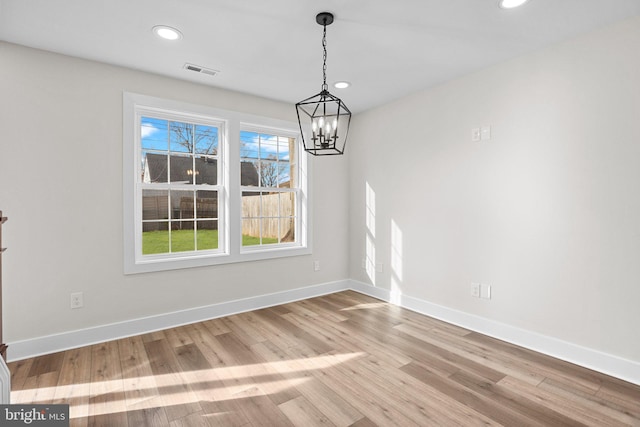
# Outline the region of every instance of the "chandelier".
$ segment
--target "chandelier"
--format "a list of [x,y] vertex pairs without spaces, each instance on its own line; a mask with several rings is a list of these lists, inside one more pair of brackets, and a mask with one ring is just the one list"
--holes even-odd
[[351,117],[351,112],[341,100],[329,92],[326,80],[326,62],[327,58],[326,37],[326,27],[334,22],[334,15],[328,12],[321,12],[316,17],[316,22],[323,27],[323,36],[322,40],[323,52],[323,82],[321,92],[301,101],[296,104],[297,115],[305,151],[315,155],[340,155],[344,153]]

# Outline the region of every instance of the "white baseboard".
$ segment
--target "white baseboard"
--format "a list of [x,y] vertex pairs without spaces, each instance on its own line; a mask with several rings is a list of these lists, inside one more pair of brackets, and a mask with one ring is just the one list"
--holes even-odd
[[[632,361],[540,334],[474,315],[435,304],[413,297],[402,295],[393,300],[401,307],[477,332],[572,363],[636,384],[640,386],[640,363]],[[391,301],[391,295],[389,290],[380,288],[358,281],[350,280],[350,288],[355,291],[389,302]]]
[[[244,312],[342,291],[350,289],[387,302],[391,301],[390,291],[353,280],[343,280],[238,300],[122,322],[9,343],[7,354],[9,362],[122,338]],[[551,356],[636,384],[640,385],[640,363],[624,359],[608,354],[481,317],[435,304],[413,297],[401,295],[393,301],[404,308]]]
[[8,343],[7,358],[9,362],[104,342],[184,325],[206,320],[264,308],[341,291],[349,289],[349,280],[344,280],[285,291],[180,311],[127,321],[25,340]]

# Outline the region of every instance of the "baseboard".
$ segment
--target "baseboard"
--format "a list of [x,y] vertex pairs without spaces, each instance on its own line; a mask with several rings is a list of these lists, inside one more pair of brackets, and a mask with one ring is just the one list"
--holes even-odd
[[[632,361],[547,336],[467,313],[431,303],[417,298],[403,295],[394,298],[394,302],[404,308],[502,340],[526,348],[587,368],[639,385],[640,385],[640,363]],[[349,287],[353,290],[387,302],[391,301],[390,291],[351,279]]]
[[273,306],[341,291],[349,289],[349,281],[345,280],[310,286],[271,294],[263,295],[154,316],[78,330],[21,341],[10,342],[7,356],[9,362],[104,342],[193,323],[206,320]]

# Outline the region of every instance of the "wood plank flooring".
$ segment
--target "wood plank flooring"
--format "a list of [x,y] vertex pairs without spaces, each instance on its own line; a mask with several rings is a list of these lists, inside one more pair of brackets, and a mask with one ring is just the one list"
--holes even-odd
[[12,403],[70,403],[71,426],[354,426],[464,426],[487,425],[520,426],[640,426],[640,387],[393,306],[355,292],[348,291],[162,331],[10,363],[12,378]]

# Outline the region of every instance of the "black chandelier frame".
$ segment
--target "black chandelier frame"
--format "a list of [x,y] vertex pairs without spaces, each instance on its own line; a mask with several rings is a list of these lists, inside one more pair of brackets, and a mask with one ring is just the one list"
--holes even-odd
[[[320,92],[297,103],[296,108],[304,149],[311,154],[316,156],[323,155],[340,155],[344,154],[351,118],[351,112],[341,99],[329,92],[326,80],[326,62],[327,58],[326,39],[326,27],[334,21],[333,13],[323,12],[316,15],[316,22],[323,26],[323,36],[322,40],[323,52],[323,84]],[[302,122],[309,122],[308,126]]]

